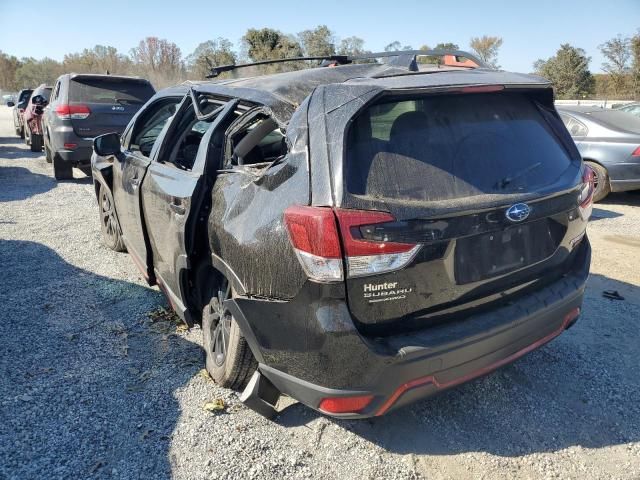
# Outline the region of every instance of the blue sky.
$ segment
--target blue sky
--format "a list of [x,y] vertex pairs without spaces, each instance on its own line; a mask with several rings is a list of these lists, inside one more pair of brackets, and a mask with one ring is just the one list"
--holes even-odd
[[[115,0],[92,1],[46,0],[0,0],[0,50],[18,56],[49,57],[61,60],[65,53],[78,51],[97,44],[112,45],[125,54],[145,36],[158,36],[175,42],[186,56],[202,41],[220,36],[228,38],[238,47],[241,36],[250,27],[272,27],[287,33],[296,33],[319,24],[327,24],[338,38],[354,35],[364,38],[366,49],[380,51],[390,42],[396,40],[416,48],[423,44],[433,46],[437,43],[451,41],[466,50],[470,37],[484,34],[501,36],[504,40],[498,61],[507,70],[529,72],[535,60],[553,55],[561,43],[567,42],[584,49],[592,59],[590,67],[593,72],[599,72],[603,60],[597,46],[618,34],[629,36],[640,29],[640,0],[553,0],[540,0],[523,2],[486,0],[476,1],[415,1],[407,0],[354,2],[331,0],[304,1],[206,0],[177,1]],[[33,28],[41,30],[40,36],[25,35],[25,31]],[[39,21],[28,20],[35,14]]]

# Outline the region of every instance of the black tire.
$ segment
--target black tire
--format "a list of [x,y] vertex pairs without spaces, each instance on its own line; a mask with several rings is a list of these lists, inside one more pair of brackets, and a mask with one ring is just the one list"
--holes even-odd
[[61,157],[57,155],[53,157],[53,164],[54,176],[56,180],[62,180],[73,179],[72,167],[70,163],[64,161]]
[[18,136],[22,139],[26,138],[25,137],[25,133],[24,128],[22,125],[16,132]]
[[52,163],[53,159],[53,155],[46,141],[44,142],[45,158],[47,163]]
[[103,243],[109,248],[120,253],[126,251],[119,222],[115,211],[113,197],[109,189],[102,184],[100,184],[98,196],[98,200],[100,216],[100,220]]
[[30,148],[31,152],[41,152],[43,147],[43,136],[41,135],[35,134],[30,137],[31,139]]
[[236,321],[229,311],[224,309],[223,302],[233,294],[227,280],[223,279],[217,293],[204,308],[202,316],[203,346],[206,358],[206,368],[213,380],[222,387],[240,390],[247,384],[257,367],[257,363]]
[[609,179],[607,171],[603,166],[599,164],[594,162],[586,161],[586,165],[590,167],[594,171],[595,188],[593,198],[594,203],[602,200],[607,197],[610,192],[610,186]]
[[89,177],[92,177],[92,174],[91,167],[86,167],[87,166],[83,167],[78,167],[83,173]]

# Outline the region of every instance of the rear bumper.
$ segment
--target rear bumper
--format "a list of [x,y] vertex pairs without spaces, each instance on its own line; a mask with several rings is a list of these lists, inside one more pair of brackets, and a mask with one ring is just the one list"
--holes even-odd
[[[77,167],[90,166],[90,161],[93,149],[93,140],[89,138],[80,137],[73,131],[72,127],[65,125],[61,125],[53,128],[50,132],[50,141],[52,151],[57,154],[63,161],[68,162]],[[69,145],[76,145],[70,149]]]
[[[232,310],[244,333],[251,328],[246,337],[258,359],[260,372],[282,392],[317,410],[323,398],[372,396],[370,403],[360,411],[331,415],[347,418],[365,418],[383,414],[486,374],[511,362],[552,340],[575,322],[581,305],[590,262],[590,247],[586,238],[577,251],[576,270],[545,287],[521,297],[512,303],[457,322],[444,324],[408,334],[374,339],[364,337],[346,326],[350,318],[339,318],[348,312],[337,307],[326,313],[339,317],[324,320],[325,342],[315,346],[314,334],[299,332],[293,327],[284,332],[290,346],[288,350],[282,345],[266,345],[261,328],[244,315],[246,305],[239,301]],[[318,320],[323,315],[317,315],[311,322]]]

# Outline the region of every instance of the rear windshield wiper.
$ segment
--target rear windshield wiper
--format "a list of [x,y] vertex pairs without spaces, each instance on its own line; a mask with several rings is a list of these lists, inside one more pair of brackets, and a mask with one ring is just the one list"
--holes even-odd
[[541,165],[541,162],[538,162],[520,171],[505,177],[498,181],[494,186],[496,188],[503,189],[512,182],[516,179],[521,177],[529,173],[537,168]]
[[143,102],[139,100],[133,99],[120,98],[116,98],[115,101],[120,104],[129,104],[127,105],[134,104],[142,104]]

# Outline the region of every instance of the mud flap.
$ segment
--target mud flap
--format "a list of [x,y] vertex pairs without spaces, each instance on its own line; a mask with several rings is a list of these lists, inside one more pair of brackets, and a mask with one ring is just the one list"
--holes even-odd
[[280,396],[280,391],[265,377],[257,370],[256,370],[239,399],[249,408],[269,419],[273,418],[279,413],[276,409],[276,405]]

